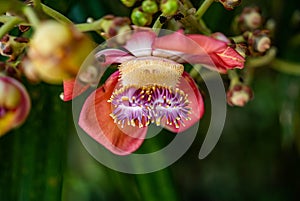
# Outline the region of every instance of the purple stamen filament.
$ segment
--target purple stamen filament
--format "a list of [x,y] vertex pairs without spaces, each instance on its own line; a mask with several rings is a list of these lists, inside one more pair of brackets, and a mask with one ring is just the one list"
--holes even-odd
[[167,125],[174,125],[178,129],[180,125],[184,125],[183,120],[190,120],[189,116],[190,112],[189,103],[187,96],[182,90],[178,89],[174,89],[170,87],[153,85],[154,86],[146,86],[142,87],[130,86],[122,87],[121,89],[114,91],[109,101],[114,106],[113,111],[111,115],[115,122],[119,124],[123,127],[126,122],[129,125],[134,126],[138,124],[140,128],[141,127],[149,125],[150,123],[154,123],[159,126],[165,118]]

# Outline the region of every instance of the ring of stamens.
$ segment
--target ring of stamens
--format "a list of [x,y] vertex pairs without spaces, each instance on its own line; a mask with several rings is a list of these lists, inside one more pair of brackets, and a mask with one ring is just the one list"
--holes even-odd
[[169,125],[173,125],[178,129],[180,125],[184,125],[184,120],[189,120],[190,108],[187,106],[189,105],[188,96],[181,90],[177,88],[167,87],[168,86],[151,85],[140,87],[134,85],[130,86],[127,86],[113,92],[113,93],[109,101],[113,106],[113,111],[111,115],[115,122],[119,124],[123,127],[125,123],[132,126],[139,125],[139,127],[147,126],[148,124],[153,123],[159,126],[162,122],[166,122]]

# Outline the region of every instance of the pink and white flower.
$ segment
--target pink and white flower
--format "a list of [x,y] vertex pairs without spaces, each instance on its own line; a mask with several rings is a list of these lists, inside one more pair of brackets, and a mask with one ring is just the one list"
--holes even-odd
[[[83,106],[79,119],[79,126],[94,139],[115,154],[122,155],[130,154],[140,147],[145,138],[148,124],[154,123],[176,133],[184,131],[197,122],[204,115],[204,103],[196,84],[187,72],[185,72],[182,63],[199,63],[211,69],[225,74],[227,69],[238,68],[243,68],[244,62],[244,58],[224,42],[208,36],[194,34],[186,35],[179,31],[171,34],[159,37],[153,32],[148,30],[134,32],[122,49],[105,49],[97,52],[95,56],[101,66],[107,66],[116,63],[120,64],[118,70],[109,77],[103,85],[96,90],[88,97]],[[64,99],[69,100],[81,93],[86,87],[76,89],[74,82],[67,82],[64,86]]]

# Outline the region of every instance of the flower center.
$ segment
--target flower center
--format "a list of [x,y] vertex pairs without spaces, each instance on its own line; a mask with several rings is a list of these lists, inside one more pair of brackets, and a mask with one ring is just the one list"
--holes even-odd
[[156,85],[165,86],[176,87],[178,81],[182,74],[184,69],[183,65],[182,65],[170,60],[154,57],[146,57],[142,58],[139,58],[132,60],[127,61],[121,64],[119,68],[121,75],[121,82],[123,86],[134,85],[140,87],[151,85]]
[[190,109],[188,106],[189,102],[186,95],[183,91],[178,88],[174,89],[170,87],[154,85],[139,87],[133,85],[131,86],[127,86],[113,92],[109,102],[111,102],[114,108],[111,116],[115,122],[119,124],[123,127],[125,123],[132,126],[139,125],[139,127],[147,126],[151,123],[154,123],[159,126],[163,122],[169,125],[175,125],[176,128],[179,128],[180,124],[184,125],[183,120],[189,120]]

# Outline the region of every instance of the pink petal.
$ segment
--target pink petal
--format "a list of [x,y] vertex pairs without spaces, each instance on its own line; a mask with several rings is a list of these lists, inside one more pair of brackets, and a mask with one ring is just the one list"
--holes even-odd
[[63,100],[65,101],[69,101],[73,99],[81,94],[89,88],[89,85],[83,85],[80,83],[76,82],[75,78],[70,80],[64,80],[63,83],[64,92],[63,95]]
[[133,33],[130,39],[129,39],[124,47],[130,52],[137,57],[147,56],[151,56],[152,50],[152,45],[156,37],[156,35],[154,32],[150,31],[139,31],[134,33]]
[[222,73],[226,73],[227,69],[238,68],[243,68],[245,60],[239,53],[232,48],[227,45],[227,42],[216,39],[208,36],[197,34],[183,35],[182,32],[175,32],[175,33],[160,37],[156,39],[153,45],[153,49],[159,49],[180,52],[182,52],[181,58],[187,62],[191,63],[195,63],[204,64],[204,66]]
[[231,42],[223,33],[219,32],[216,32],[210,35],[210,37],[212,37],[218,40],[225,42],[226,44],[230,44]]
[[175,51],[180,52],[187,54],[203,54],[205,53],[201,47],[195,42],[184,35],[182,31],[178,31],[161,37],[156,38],[154,42],[152,47],[155,49],[159,49]]
[[184,120],[184,122],[185,126],[182,125],[178,128],[174,128],[176,127],[172,125],[172,126],[165,124],[164,125],[165,128],[175,133],[183,132],[200,120],[204,113],[204,103],[201,95],[196,84],[189,74],[185,72],[184,72],[180,81],[178,88],[182,90],[187,94],[188,94],[188,100],[190,101],[190,105],[189,106],[191,110],[191,112],[190,116],[191,120]]
[[196,63],[206,64],[209,68],[216,70],[222,73],[226,73],[227,69],[239,68],[243,68],[244,66],[245,59],[238,52],[232,48],[228,46],[226,42],[222,41],[209,37],[201,35],[190,35],[186,36],[193,40],[198,44],[205,49],[207,53],[210,57],[214,64],[213,64],[201,55],[193,55],[195,56],[189,58],[189,62]]
[[220,52],[210,53],[209,56],[197,55],[186,55],[184,56],[186,61],[190,63],[200,63],[204,65],[206,67],[212,70],[215,70],[221,73],[226,73],[228,69],[238,68],[240,69],[244,67],[244,65],[245,59],[238,53],[233,49],[231,47],[227,47],[222,51]]
[[136,58],[128,53],[122,50],[116,49],[105,49],[96,53],[95,56],[96,60],[97,60],[100,62],[101,66],[105,66],[105,67],[110,65],[113,63],[122,63],[129,60]]
[[111,114],[112,110],[111,104],[107,102],[109,99],[114,89],[118,82],[119,76],[119,71],[110,76],[103,86],[99,88],[89,96],[85,102],[80,115],[79,122],[80,127],[96,141],[104,146],[109,150],[114,153],[120,155],[126,155],[131,153],[138,149],[144,140],[145,136],[147,132],[147,128],[141,128],[129,126],[125,125],[123,129],[122,129],[117,125],[109,115]]
[[228,46],[226,42],[219,40],[216,39],[208,36],[197,34],[188,34],[190,35],[186,35],[186,37],[194,41],[195,42],[209,54],[214,52],[218,52],[223,50],[224,49]]

